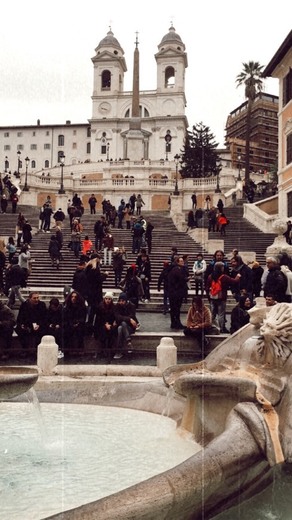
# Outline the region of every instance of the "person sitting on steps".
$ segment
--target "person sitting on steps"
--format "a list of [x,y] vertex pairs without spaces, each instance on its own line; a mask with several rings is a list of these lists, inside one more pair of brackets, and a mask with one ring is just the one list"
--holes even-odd
[[209,341],[205,336],[208,331],[211,327],[212,321],[211,313],[208,307],[204,305],[203,300],[201,296],[195,296],[192,300],[192,304],[187,313],[186,326],[183,331],[185,335],[194,338],[198,340],[199,345],[201,345],[201,348],[209,346]]

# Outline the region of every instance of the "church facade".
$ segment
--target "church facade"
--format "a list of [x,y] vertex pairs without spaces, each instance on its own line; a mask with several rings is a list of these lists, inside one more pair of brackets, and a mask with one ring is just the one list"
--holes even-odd
[[24,158],[29,157],[29,172],[49,171],[60,164],[60,156],[65,155],[65,164],[74,171],[74,166],[86,163],[98,163],[108,161],[148,161],[173,160],[174,155],[179,154],[182,147],[188,123],[185,113],[186,102],[185,91],[185,73],[187,66],[187,56],[184,43],[172,25],[158,45],[158,51],[155,55],[157,66],[157,84],[155,90],[140,91],[139,78],[139,60],[138,41],[134,55],[133,91],[124,91],[124,80],[127,67],[123,49],[111,30],[107,34],[99,43],[95,50],[95,55],[92,59],[93,67],[93,75],[92,114],[87,123],[73,124],[69,121],[62,125],[42,125],[39,120],[36,125],[22,126],[0,127],[0,148],[5,159],[5,171],[12,171],[24,170]]

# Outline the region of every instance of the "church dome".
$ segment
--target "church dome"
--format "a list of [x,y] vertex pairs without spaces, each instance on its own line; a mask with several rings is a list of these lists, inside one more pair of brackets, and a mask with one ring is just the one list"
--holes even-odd
[[184,50],[184,45],[180,36],[176,32],[174,27],[172,25],[169,29],[169,31],[162,39],[158,47],[160,48],[162,46],[167,44],[167,45],[171,44],[172,45],[180,45]]
[[114,33],[110,29],[107,34],[99,43],[96,49],[96,50],[101,48],[99,47],[103,47],[119,49],[122,53],[124,52],[118,40],[114,37]]

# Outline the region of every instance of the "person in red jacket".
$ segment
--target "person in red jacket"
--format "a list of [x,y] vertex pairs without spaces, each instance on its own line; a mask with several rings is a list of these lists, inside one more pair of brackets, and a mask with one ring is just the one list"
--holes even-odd
[[[226,328],[225,323],[227,292],[230,285],[237,285],[241,277],[239,273],[233,278],[224,273],[224,262],[216,262],[214,266],[213,271],[207,278],[206,291],[209,299],[213,322],[218,314],[218,321],[221,334],[230,332]],[[221,285],[221,289],[220,293],[212,296],[210,293],[213,279],[215,282],[219,281]]]

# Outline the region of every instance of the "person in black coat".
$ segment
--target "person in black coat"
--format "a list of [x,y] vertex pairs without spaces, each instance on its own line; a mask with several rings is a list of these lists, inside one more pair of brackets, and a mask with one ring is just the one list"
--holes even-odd
[[[118,333],[117,348],[121,350],[124,348],[124,343],[126,343],[127,348],[131,350],[131,335],[135,333],[139,322],[136,316],[136,308],[134,304],[128,300],[126,293],[120,293],[118,301],[115,307],[115,319],[118,329]],[[118,352],[114,357],[114,359],[118,359],[123,356],[122,352]]]
[[94,336],[97,341],[101,344],[102,348],[107,349],[114,348],[117,336],[117,330],[116,314],[115,305],[113,301],[113,294],[109,292],[106,292],[103,298],[103,301],[98,305],[97,310],[96,320],[94,326]]
[[189,229],[193,229],[198,226],[197,225],[194,218],[194,214],[193,210],[191,210],[188,212],[187,221],[187,232]]
[[169,301],[168,280],[168,275],[171,268],[170,262],[168,261],[164,261],[163,264],[163,268],[159,275],[158,280],[157,289],[159,293],[161,289],[162,286],[163,288],[163,314],[166,314],[169,310]]
[[87,263],[85,259],[80,258],[79,263],[77,266],[73,276],[72,285],[72,289],[73,289],[79,293],[84,299],[86,302],[88,299],[89,289],[88,282],[88,278],[86,273],[86,269]]
[[262,286],[261,280],[264,270],[262,266],[257,262],[253,261],[250,265],[252,272],[252,284],[253,296],[255,297],[259,297],[261,292]]
[[7,296],[8,294],[8,299],[7,303],[8,307],[12,308],[17,297],[21,303],[26,301],[24,297],[22,296],[21,292],[21,288],[26,286],[26,274],[24,270],[18,265],[18,261],[15,257],[13,260],[12,258],[12,263],[8,265],[6,270],[5,277],[5,292]]
[[47,316],[47,334],[53,336],[59,348],[63,347],[62,346],[63,332],[63,308],[58,298],[53,297],[50,301],[49,304]]
[[59,269],[60,257],[60,252],[59,245],[57,239],[55,235],[52,235],[49,244],[48,251],[50,256],[52,267],[56,266],[57,269]]
[[274,294],[275,298],[278,303],[285,302],[287,301],[286,295],[287,285],[287,277],[283,273],[277,259],[273,257],[268,257],[266,260],[268,271],[266,279],[264,285],[264,296],[266,297],[267,294]]
[[77,349],[84,350],[85,323],[87,314],[86,306],[83,298],[80,294],[73,290],[67,297],[64,304],[63,314],[64,320],[64,347],[66,350],[70,350],[74,344],[75,341],[77,341]]
[[23,243],[30,244],[32,241],[32,228],[27,219],[25,222],[23,225],[22,233]]
[[224,205],[222,200],[221,198],[218,200],[217,207],[220,213],[222,213],[224,208]]
[[253,305],[253,304],[249,297],[245,295],[240,297],[237,305],[232,309],[231,316],[231,325],[230,330],[231,334],[232,334],[241,328],[245,325],[249,323],[250,319],[250,315],[249,315],[248,311]]
[[88,300],[89,310],[87,326],[90,328],[93,324],[96,313],[96,309],[99,304],[102,300],[103,280],[104,282],[110,273],[107,271],[102,272],[100,268],[100,255],[94,253],[91,258],[91,259],[87,264],[85,271],[87,277],[88,295],[87,302]]
[[27,349],[31,346],[36,348],[41,341],[42,336],[46,334],[47,326],[47,309],[46,304],[42,301],[40,301],[40,297],[38,292],[31,292],[27,300],[21,304],[18,314],[17,319],[16,332],[23,349]]
[[148,220],[147,222],[145,234],[145,239],[147,244],[148,254],[151,254],[152,248],[152,233],[154,229],[154,227],[152,223]]
[[230,261],[231,272],[230,274],[231,278],[235,278],[238,273],[241,275],[239,282],[236,286],[232,287],[232,292],[235,299],[239,302],[240,295],[242,290],[244,289],[251,300],[252,300],[253,296],[252,279],[252,270],[248,265],[244,263],[240,255],[235,255]]
[[170,306],[171,328],[176,329],[185,329],[184,325],[180,322],[180,312],[182,303],[184,298],[187,291],[187,283],[184,270],[184,266],[185,262],[182,256],[178,256],[175,260],[174,264],[169,272],[168,278],[168,282],[169,298]]

